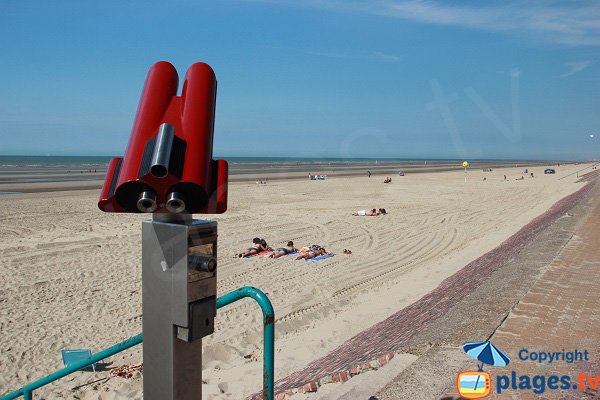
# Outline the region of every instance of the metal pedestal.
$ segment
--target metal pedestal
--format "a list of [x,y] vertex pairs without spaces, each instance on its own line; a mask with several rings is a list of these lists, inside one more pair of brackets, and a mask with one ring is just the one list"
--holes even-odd
[[178,220],[144,221],[142,229],[142,252],[143,320],[144,400],[201,400],[202,376],[202,337],[214,332],[214,318],[216,314],[216,253],[217,223],[213,221],[192,221],[190,217]]

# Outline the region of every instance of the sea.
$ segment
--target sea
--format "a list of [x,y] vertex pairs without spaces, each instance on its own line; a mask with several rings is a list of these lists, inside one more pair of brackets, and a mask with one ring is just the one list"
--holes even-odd
[[[275,157],[231,157],[215,155],[215,158],[222,158],[227,160],[232,167],[287,165],[337,165],[341,166],[368,165],[396,165],[400,164],[413,165],[433,165],[462,163],[463,160],[453,159],[420,159],[398,158],[329,158],[325,157],[319,158]],[[29,170],[40,169],[70,169],[75,170],[106,169],[112,157],[108,156],[34,156],[0,155],[0,169],[24,169]],[[478,160],[482,162],[502,162],[506,163],[523,162],[527,160]]]
[[16,168],[21,169],[66,169],[70,168],[74,169],[107,168],[109,160],[113,157],[103,156],[36,156],[0,155],[0,168],[7,170]]
[[[256,174],[277,172],[290,173],[309,173],[317,174],[326,171],[336,172],[353,170],[354,173],[390,169],[398,171],[423,167],[445,167],[454,168],[461,165],[464,160],[450,159],[418,159],[396,158],[321,158],[265,157],[225,157],[229,164],[230,175]],[[85,181],[102,180],[112,156],[30,156],[0,155],[0,194],[8,194],[8,191],[2,191],[3,184],[43,182]],[[472,166],[483,167],[493,165],[525,165],[532,162],[525,160],[471,160]]]

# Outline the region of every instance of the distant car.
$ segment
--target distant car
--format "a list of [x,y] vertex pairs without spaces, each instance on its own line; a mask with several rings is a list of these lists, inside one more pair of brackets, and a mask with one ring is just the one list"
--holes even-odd
[[546,168],[544,171],[544,174],[554,174],[556,173],[555,169],[550,168]]

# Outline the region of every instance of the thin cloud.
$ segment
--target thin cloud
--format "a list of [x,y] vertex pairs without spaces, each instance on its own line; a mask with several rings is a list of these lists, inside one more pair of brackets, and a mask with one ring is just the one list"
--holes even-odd
[[569,69],[566,73],[556,76],[554,77],[557,78],[565,78],[580,72],[587,68],[591,65],[591,61],[582,61],[578,62],[574,62],[566,63],[566,64]]
[[335,12],[350,12],[376,15],[433,24],[446,25],[490,31],[498,31],[519,34],[533,35],[541,40],[573,46],[590,45],[600,45],[600,1],[586,0],[577,2],[565,0],[544,0],[534,1],[516,0],[491,3],[487,2],[476,2],[477,6],[430,0],[307,0],[299,2],[288,0],[253,0],[277,4],[283,4],[304,7],[320,8]]
[[398,61],[401,59],[398,56],[381,52],[376,52],[372,53],[372,58],[389,61]]

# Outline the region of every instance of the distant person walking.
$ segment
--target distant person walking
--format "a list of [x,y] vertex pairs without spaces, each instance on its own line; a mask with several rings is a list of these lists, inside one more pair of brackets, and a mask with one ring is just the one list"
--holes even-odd
[[370,179],[371,175],[371,172],[369,171],[367,171],[368,176]]

